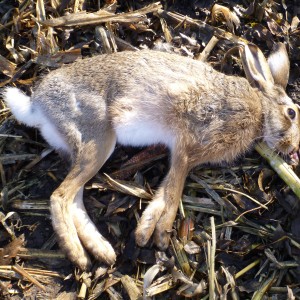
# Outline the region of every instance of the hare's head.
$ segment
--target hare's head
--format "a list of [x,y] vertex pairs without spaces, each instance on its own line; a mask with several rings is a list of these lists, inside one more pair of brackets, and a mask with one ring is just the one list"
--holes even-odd
[[297,151],[299,147],[300,137],[300,125],[299,106],[293,103],[291,99],[286,95],[282,88],[278,87],[274,87],[268,95],[272,97],[272,99],[276,105],[265,112],[264,137],[268,145],[272,148],[276,149],[284,154],[289,154],[293,153]]
[[277,43],[267,61],[262,53],[257,46],[250,44],[240,48],[241,57],[246,76],[251,85],[258,88],[261,92],[264,117],[264,134],[263,138],[270,147],[279,151],[284,154],[289,154],[293,153],[299,149],[300,137],[300,119],[299,106],[295,104],[285,93],[285,89],[288,81],[290,65],[287,52],[283,43]]

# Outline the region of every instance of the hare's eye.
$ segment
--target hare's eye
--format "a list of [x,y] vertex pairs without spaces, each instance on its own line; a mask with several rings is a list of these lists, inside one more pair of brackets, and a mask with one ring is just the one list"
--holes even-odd
[[291,108],[288,108],[287,112],[289,117],[291,117],[289,118],[293,120],[295,118],[296,114],[295,110]]

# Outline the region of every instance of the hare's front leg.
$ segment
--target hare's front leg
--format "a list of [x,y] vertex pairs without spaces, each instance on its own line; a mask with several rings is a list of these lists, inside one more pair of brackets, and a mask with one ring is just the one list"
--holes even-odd
[[[81,243],[81,242],[86,246],[88,250],[95,249],[91,252],[96,254],[97,258],[105,261],[110,264],[114,262],[115,258],[115,254],[111,247],[108,252],[102,254],[101,256],[98,252],[103,250],[103,243],[99,247],[98,242],[103,242],[99,236],[94,237],[89,235],[86,231],[93,229],[90,234],[98,232],[87,215],[82,202],[82,191],[84,184],[94,176],[102,166],[111,153],[115,145],[116,140],[115,133],[108,131],[100,136],[91,138],[85,137],[86,141],[77,141],[76,145],[78,147],[71,170],[65,179],[61,184],[54,192],[51,197],[51,213],[53,226],[58,236],[60,246],[64,249],[71,261],[83,270],[87,269],[90,264],[89,258]],[[101,132],[101,128],[94,128],[95,132]],[[76,201],[75,210],[74,209],[73,201]]]
[[142,215],[140,222],[136,231],[136,241],[139,246],[145,246],[154,232],[154,242],[160,249],[165,250],[169,243],[169,239],[173,223],[175,219],[187,174],[189,170],[188,158],[183,149],[175,149],[172,154],[170,170],[164,180],[154,197]]

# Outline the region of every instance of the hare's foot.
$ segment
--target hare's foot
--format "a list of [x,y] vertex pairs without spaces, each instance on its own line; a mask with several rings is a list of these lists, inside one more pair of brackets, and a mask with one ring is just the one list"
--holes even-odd
[[73,219],[76,227],[77,233],[82,243],[87,250],[98,260],[104,262],[109,265],[114,264],[116,259],[116,255],[114,250],[111,245],[100,233],[88,215],[85,208],[82,199],[83,187],[77,194],[72,205]]
[[51,199],[51,212],[53,228],[58,236],[58,241],[60,246],[65,252],[70,260],[82,270],[86,270],[90,267],[91,263],[89,257],[87,253],[84,249],[78,237],[76,229],[73,221],[71,209],[63,195],[58,189],[52,194]]
[[164,194],[162,187],[156,194],[154,198],[147,207],[143,213],[138,225],[135,235],[136,235],[136,241],[138,245],[142,247],[146,245],[150,239],[155,229],[157,223],[163,211],[165,206],[165,202],[163,198],[163,194]]
[[153,234],[153,239],[155,244],[159,249],[163,251],[167,249],[169,245],[171,233],[172,233],[172,227],[176,216],[176,212],[175,215],[174,215],[168,211],[164,211],[157,223]]

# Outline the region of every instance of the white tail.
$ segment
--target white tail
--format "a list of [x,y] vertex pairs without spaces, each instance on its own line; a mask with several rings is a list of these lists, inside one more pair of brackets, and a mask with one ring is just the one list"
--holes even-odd
[[3,92],[3,96],[5,100],[5,101],[10,108],[15,117],[21,122],[29,126],[35,127],[39,126],[39,125],[41,121],[41,117],[39,113],[33,111],[31,103],[30,98],[17,88],[6,88]]

